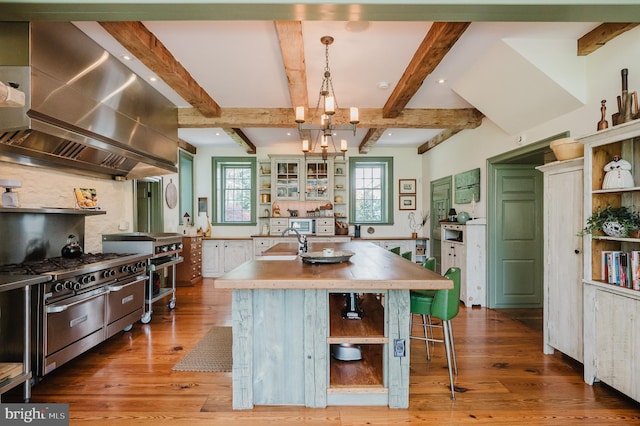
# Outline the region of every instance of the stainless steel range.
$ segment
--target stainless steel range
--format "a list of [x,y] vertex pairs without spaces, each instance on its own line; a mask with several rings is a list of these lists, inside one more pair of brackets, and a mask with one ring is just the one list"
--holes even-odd
[[133,323],[141,319],[144,311],[144,290],[149,256],[145,254],[115,253],[83,254],[79,257],[70,259],[60,257],[0,266],[0,273],[12,275],[48,275],[52,279],[48,282],[34,287],[33,306],[33,365],[36,375],[41,377],[63,364],[122,330],[129,330]]
[[[145,297],[146,310],[141,320],[143,324],[151,321],[152,308],[153,302],[168,296],[172,296],[167,306],[171,309],[175,308],[176,302],[175,294],[176,286],[176,271],[175,266],[184,260],[180,255],[183,247],[181,234],[175,233],[151,233],[136,232],[132,233],[103,234],[102,245],[104,251],[119,253],[128,253],[133,252],[145,254],[149,257],[149,264],[148,269],[149,277]],[[168,267],[171,267],[171,277],[168,276]],[[170,283],[162,284],[163,281],[170,281]]]

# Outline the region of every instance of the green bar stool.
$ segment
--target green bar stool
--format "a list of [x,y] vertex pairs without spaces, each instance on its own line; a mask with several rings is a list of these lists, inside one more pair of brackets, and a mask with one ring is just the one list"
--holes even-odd
[[[423,328],[424,336],[427,337],[429,332],[430,332],[432,338],[431,343],[434,347],[433,336],[434,336],[433,332],[431,316],[429,315],[412,312],[411,328],[415,325],[421,325]],[[431,304],[436,292],[435,290],[413,290],[410,294],[416,294],[421,296],[425,305]],[[429,257],[423,262],[422,267],[435,272],[436,266],[436,257]],[[425,339],[425,347],[428,361],[432,360],[431,359],[429,345],[429,340]],[[413,315],[421,315],[421,322],[413,322]],[[431,307],[426,306],[420,311],[429,311]],[[410,334],[411,336],[411,329]]]
[[388,250],[391,252],[395,254],[400,255],[400,247],[395,247],[391,249]]
[[422,263],[423,268],[430,269],[428,270],[435,271],[436,269],[436,258],[434,257],[429,257]]
[[[455,358],[455,349],[453,341],[453,332],[451,326],[451,321],[459,313],[460,297],[460,268],[454,267],[448,269],[444,276],[453,281],[454,285],[453,289],[449,290],[436,290],[434,298],[421,294],[416,291],[412,291],[410,296],[411,304],[410,310],[412,314],[419,314],[423,316],[423,325],[425,328],[425,337],[409,336],[412,338],[421,340],[438,342],[444,342],[450,381],[452,400],[455,400],[455,393],[453,377],[453,370],[457,376],[457,366]],[[443,340],[435,339],[427,335],[426,327],[441,327],[443,330]],[[441,320],[443,325],[438,326],[427,323],[425,316],[432,316]],[[454,367],[452,370],[452,358]]]
[[410,261],[412,260],[412,253],[413,252],[409,251],[401,254],[402,257]]

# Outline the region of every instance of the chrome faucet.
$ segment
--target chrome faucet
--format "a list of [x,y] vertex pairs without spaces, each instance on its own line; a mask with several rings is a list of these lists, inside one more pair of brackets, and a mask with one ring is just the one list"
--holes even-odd
[[306,235],[301,235],[296,229],[292,227],[287,227],[282,233],[283,237],[287,235],[288,231],[292,231],[296,234],[299,245],[299,253],[306,253],[308,250],[308,245]]

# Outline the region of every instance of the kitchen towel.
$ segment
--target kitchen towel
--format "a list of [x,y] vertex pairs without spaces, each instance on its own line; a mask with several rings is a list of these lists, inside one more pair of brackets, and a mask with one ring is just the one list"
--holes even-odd
[[185,357],[173,367],[173,371],[224,372],[230,372],[232,369],[232,331],[231,327],[227,327],[213,326],[207,333]]

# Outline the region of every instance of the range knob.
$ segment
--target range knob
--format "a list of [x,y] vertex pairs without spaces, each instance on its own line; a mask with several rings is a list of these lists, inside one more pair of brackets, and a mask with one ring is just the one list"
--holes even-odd
[[146,266],[146,262],[144,261],[140,261],[136,263],[136,266],[142,269],[144,269]]
[[113,276],[115,273],[115,271],[111,270],[104,270],[101,275],[103,279],[104,278],[107,278]]
[[81,289],[82,287],[81,283],[77,282],[75,283],[73,283],[73,290],[77,291]]
[[83,284],[88,284],[96,280],[95,276],[91,275],[86,275],[80,278],[80,282]]
[[137,270],[137,266],[135,265],[131,265],[130,267],[130,271],[135,273]]
[[180,250],[184,249],[183,248],[183,244],[182,243],[178,243],[177,245],[177,249]]
[[163,249],[159,246],[155,248],[155,253],[157,254],[161,252],[162,250]]
[[53,292],[59,292],[64,290],[65,288],[65,283],[63,282],[56,282],[53,286]]
[[65,289],[72,290],[74,289],[74,282],[70,280],[68,280],[64,281],[64,285],[63,283]]
[[124,265],[120,267],[120,272],[124,273],[129,272],[129,270],[130,266],[128,265]]

